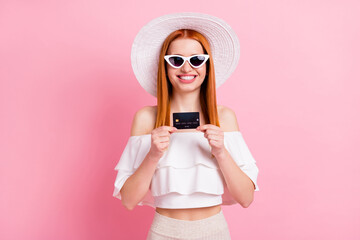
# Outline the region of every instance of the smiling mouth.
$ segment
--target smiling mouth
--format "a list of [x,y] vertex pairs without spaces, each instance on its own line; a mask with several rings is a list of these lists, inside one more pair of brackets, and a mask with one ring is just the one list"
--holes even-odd
[[197,75],[187,76],[182,76],[178,75],[178,79],[179,78],[183,80],[188,80],[186,81],[193,80],[196,76]]

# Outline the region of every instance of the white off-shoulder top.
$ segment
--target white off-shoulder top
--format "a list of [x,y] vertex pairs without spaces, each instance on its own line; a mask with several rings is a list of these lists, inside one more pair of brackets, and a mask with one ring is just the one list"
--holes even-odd
[[[211,148],[203,132],[198,131],[194,132],[175,132],[170,135],[170,143],[168,148],[164,154],[160,159],[153,175],[149,190],[143,199],[137,205],[147,205],[154,208],[158,207],[175,209],[184,208],[195,208],[212,206],[221,204],[226,205],[230,205],[236,203],[228,190],[223,176],[216,159],[211,155]],[[113,196],[117,198],[121,199],[121,195],[120,191],[125,182],[136,170],[142,162],[149,151],[151,146],[151,133],[146,135],[130,136],[118,163],[115,168],[118,172],[115,180]],[[255,161],[244,140],[240,131],[233,131],[231,132],[224,132],[224,145],[230,154],[232,158],[244,173],[251,179],[255,186],[255,191],[260,191],[257,184],[258,168]]]

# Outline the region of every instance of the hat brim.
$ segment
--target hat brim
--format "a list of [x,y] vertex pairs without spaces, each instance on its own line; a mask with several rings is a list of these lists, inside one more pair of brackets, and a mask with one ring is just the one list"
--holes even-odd
[[189,29],[197,31],[203,35],[209,42],[213,58],[214,66],[215,70],[216,88],[222,85],[230,76],[236,68],[239,61],[240,53],[240,46],[239,41],[235,33],[229,25],[223,20],[213,16],[201,13],[185,12],[179,13],[164,15],[153,20],[141,28],[133,43],[131,53],[131,62],[134,73],[138,81],[143,88],[152,95],[157,97],[157,86],[156,88],[159,56],[162,45],[169,34],[179,29]]

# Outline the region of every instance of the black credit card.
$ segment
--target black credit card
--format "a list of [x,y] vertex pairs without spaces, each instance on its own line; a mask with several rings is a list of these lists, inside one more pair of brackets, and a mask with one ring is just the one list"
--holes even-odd
[[181,112],[177,113],[173,113],[173,126],[177,128],[178,129],[191,129],[196,128],[200,125],[200,121],[199,112]]

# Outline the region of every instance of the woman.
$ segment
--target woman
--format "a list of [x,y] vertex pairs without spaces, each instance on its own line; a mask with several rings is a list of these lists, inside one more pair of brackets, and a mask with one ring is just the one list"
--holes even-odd
[[[236,67],[239,56],[239,45],[235,34],[227,24],[219,19],[208,15],[196,13],[178,13],[163,16],[152,21],[141,30],[134,41],[132,52],[132,64],[136,77],[145,90],[158,98],[157,106],[147,106],[137,111],[134,117],[130,137],[118,164],[115,168],[118,172],[113,195],[121,200],[123,205],[130,210],[137,205],[148,205],[156,209],[155,214],[147,239],[230,239],[230,233],[220,205],[239,203],[243,207],[248,207],[253,200],[254,191],[259,191],[256,181],[258,172],[256,164],[239,131],[235,114],[230,108],[216,105],[216,88],[224,82]],[[183,113],[185,112],[199,112],[200,126],[195,129],[178,129],[174,127],[173,113]],[[151,74],[157,68],[157,77]]]

